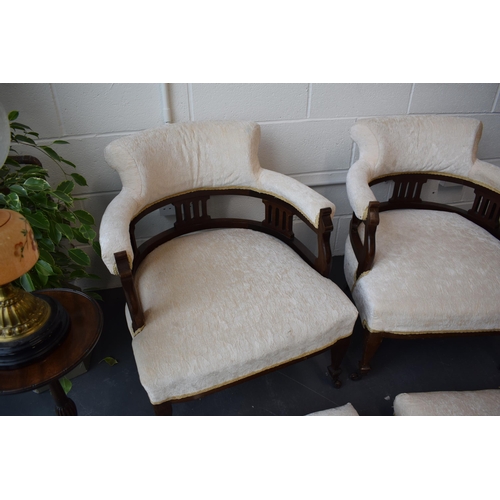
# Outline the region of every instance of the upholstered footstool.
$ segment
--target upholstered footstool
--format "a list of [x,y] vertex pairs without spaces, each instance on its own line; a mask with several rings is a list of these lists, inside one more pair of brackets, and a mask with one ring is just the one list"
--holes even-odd
[[307,416],[360,416],[350,402],[344,405],[339,407],[324,410],[316,412],[306,415]]
[[467,391],[444,391],[421,393],[403,393],[396,396],[394,403],[394,416],[500,416],[500,389],[493,389],[491,390]]

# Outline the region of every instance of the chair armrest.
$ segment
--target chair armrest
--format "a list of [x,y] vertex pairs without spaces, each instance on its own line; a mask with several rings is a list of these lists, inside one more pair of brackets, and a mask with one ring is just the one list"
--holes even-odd
[[125,188],[114,198],[105,210],[100,226],[100,232],[99,240],[101,248],[102,259],[111,274],[119,275],[114,254],[125,250],[131,267],[134,258],[134,254],[130,238],[129,226],[131,221],[139,211],[139,204],[131,197]]
[[328,208],[332,209],[331,218],[335,213],[335,205],[329,200],[311,188],[293,178],[283,174],[265,169],[262,169],[259,177],[258,184],[259,189],[263,192],[274,196],[287,202],[294,207],[305,216],[308,221],[317,229],[320,225],[320,213],[321,209]]
[[[377,227],[380,221],[379,214],[380,202],[370,202],[367,211],[367,216],[365,220],[360,220],[354,213],[350,225],[350,229],[349,236],[354,253],[358,262],[358,266],[356,272],[356,281],[364,273],[372,269],[375,257],[376,245],[376,238],[375,238]],[[363,222],[363,242],[359,233],[359,226]]]
[[346,183],[347,194],[351,206],[358,219],[365,220],[368,215],[368,207],[371,202],[376,202],[377,200],[369,184],[372,179],[372,167],[370,163],[362,160],[359,160],[351,166],[347,174]]
[[491,189],[495,191],[500,192],[500,167],[494,165],[480,160],[476,160],[471,169],[469,176],[471,180]]

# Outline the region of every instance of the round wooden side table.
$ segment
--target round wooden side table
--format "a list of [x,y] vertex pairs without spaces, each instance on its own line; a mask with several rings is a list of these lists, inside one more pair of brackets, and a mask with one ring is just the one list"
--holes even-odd
[[61,344],[42,359],[22,368],[0,370],[0,395],[14,394],[33,390],[49,384],[50,392],[56,404],[55,411],[58,416],[68,416],[77,415],[76,405],[65,393],[60,383],[59,379],[79,365],[95,346],[101,334],[103,321],[101,309],[95,300],[81,292],[69,289],[52,289],[38,292],[50,296],[59,301],[70,316],[70,324],[69,329]]

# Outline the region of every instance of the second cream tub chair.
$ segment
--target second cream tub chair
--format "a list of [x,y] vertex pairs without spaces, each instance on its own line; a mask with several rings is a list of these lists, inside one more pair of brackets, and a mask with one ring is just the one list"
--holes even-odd
[[[124,187],[107,208],[100,227],[102,258],[111,273],[120,275],[127,300],[126,314],[140,378],[157,415],[172,415],[172,403],[196,398],[228,385],[328,349],[332,351],[331,376],[339,387],[340,363],[346,351],[358,312],[339,288],[328,278],[331,262],[330,237],[335,206],[321,195],[290,177],[261,168],[257,154],[260,137],[259,125],[249,122],[194,122],[167,125],[118,139],[106,147],[105,159],[119,174]],[[215,218],[209,214],[211,199],[224,195],[243,195],[262,199],[262,216],[259,220]],[[176,221],[174,226],[139,246],[135,238],[135,226],[142,217],[167,204],[175,205]],[[293,218],[300,218],[316,234],[318,255],[314,255],[294,237]]]
[[[352,378],[357,378],[370,370],[370,362],[384,337],[404,339],[459,335],[497,334],[500,330],[500,168],[475,158],[483,126],[477,119],[430,115],[375,118],[359,120],[351,129],[352,137],[359,147],[359,160],[350,168],[347,178],[347,192],[354,213],[345,252],[345,274],[364,327],[365,341],[359,372]],[[468,209],[423,200],[423,185],[429,180],[450,183],[474,189],[472,208]],[[392,195],[388,201],[378,202],[371,187],[387,180],[393,183]]]

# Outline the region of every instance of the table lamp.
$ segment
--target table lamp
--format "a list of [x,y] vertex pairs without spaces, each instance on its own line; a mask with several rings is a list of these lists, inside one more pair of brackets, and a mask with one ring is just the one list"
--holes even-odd
[[[0,369],[21,367],[43,357],[60,344],[68,330],[69,316],[62,306],[52,298],[41,294],[29,293],[10,283],[28,272],[37,262],[39,253],[32,229],[24,216],[20,213],[6,209],[0,209]],[[0,166],[5,162],[10,146],[10,127],[7,116],[0,104]]]

